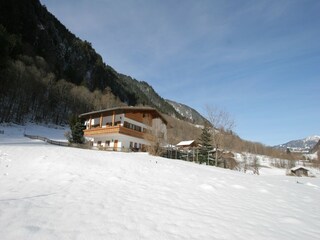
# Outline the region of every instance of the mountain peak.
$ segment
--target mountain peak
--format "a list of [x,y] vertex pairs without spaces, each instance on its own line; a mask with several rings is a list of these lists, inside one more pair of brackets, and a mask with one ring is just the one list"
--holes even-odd
[[312,136],[307,137],[303,140],[306,141],[314,141],[318,142],[320,140],[320,136],[318,135],[314,135]]
[[320,136],[318,135],[311,135],[313,136],[309,136],[303,139],[293,140],[286,143],[275,146],[275,148],[284,149],[289,149],[294,152],[308,152],[312,149],[313,149],[315,145],[319,142],[320,138]]

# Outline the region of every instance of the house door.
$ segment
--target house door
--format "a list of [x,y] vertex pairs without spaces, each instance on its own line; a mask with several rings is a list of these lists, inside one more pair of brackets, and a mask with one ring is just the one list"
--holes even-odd
[[118,140],[114,140],[114,149],[112,150],[117,151],[118,149]]

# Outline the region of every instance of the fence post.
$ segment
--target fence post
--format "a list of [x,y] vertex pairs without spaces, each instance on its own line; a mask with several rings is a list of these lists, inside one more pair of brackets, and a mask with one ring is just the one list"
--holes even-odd
[[197,147],[196,155],[196,159],[197,163],[199,162],[198,157],[198,151],[199,151]]
[[195,155],[195,151],[194,146],[192,150],[193,150],[192,154],[193,152],[193,163],[194,161]]

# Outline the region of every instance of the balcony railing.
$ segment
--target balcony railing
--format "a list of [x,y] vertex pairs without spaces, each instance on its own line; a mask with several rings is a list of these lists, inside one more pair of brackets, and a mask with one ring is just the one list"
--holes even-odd
[[95,135],[100,134],[106,134],[119,133],[120,126],[112,126],[108,127],[96,127],[89,129],[85,129],[84,131],[84,135],[87,136]]
[[118,125],[116,126],[96,127],[97,128],[85,129],[84,131],[84,135],[86,136],[90,136],[102,134],[116,134],[118,133],[134,137],[149,140],[149,142],[152,138],[152,135],[148,133],[141,132],[128,128]]

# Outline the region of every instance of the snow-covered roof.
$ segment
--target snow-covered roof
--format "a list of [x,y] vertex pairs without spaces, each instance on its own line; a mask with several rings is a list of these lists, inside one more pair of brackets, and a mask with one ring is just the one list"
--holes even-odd
[[294,167],[289,170],[294,171],[295,171],[301,168],[302,169],[304,169],[308,171],[310,170],[303,166],[297,166],[295,167]]
[[177,146],[188,146],[195,142],[195,140],[189,140],[187,141],[182,141],[177,144]]

